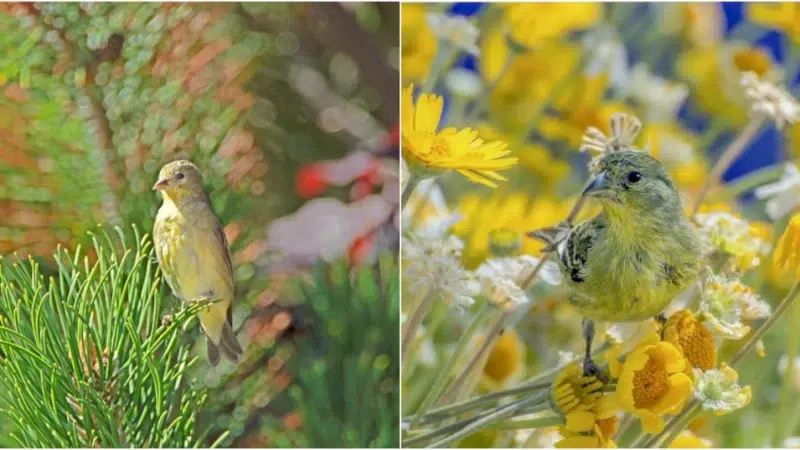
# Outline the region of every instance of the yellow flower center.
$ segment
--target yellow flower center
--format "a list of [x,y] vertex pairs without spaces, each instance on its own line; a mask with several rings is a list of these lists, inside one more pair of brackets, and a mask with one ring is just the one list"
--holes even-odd
[[519,368],[524,357],[523,353],[523,345],[517,334],[512,330],[507,330],[498,340],[493,346],[483,370],[485,375],[497,383],[504,383]]
[[438,137],[433,140],[431,144],[429,153],[435,156],[440,157],[445,157],[450,156],[451,150],[447,140]]
[[710,331],[698,321],[691,312],[684,310],[678,312],[672,316],[665,326],[663,336],[665,341],[669,342],[681,349],[691,366],[705,371],[715,367],[717,360],[716,348]]
[[760,77],[766,74],[769,70],[771,66],[771,62],[769,57],[765,52],[755,49],[745,49],[735,53],[733,57],[734,64],[739,71],[746,72],[751,71],[756,73]]
[[634,403],[637,408],[648,408],[658,401],[668,390],[668,374],[665,367],[652,359],[649,359],[643,368],[635,373],[633,382],[634,386],[633,391]]

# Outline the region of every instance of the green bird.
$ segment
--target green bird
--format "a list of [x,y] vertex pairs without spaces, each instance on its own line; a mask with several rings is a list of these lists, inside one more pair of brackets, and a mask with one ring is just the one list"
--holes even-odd
[[581,195],[599,199],[603,210],[595,217],[572,228],[566,223],[532,232],[530,235],[546,243],[545,251],[554,255],[570,293],[569,301],[584,315],[583,331],[587,343],[583,370],[588,374],[600,374],[591,357],[591,346],[594,333],[594,320],[617,322],[638,321],[659,315],[675,296],[697,279],[701,260],[701,241],[697,230],[685,216],[678,192],[668,174],[660,162],[645,153],[625,150],[607,154],[598,160],[594,177],[587,185]]
[[167,164],[161,169],[158,180],[152,189],[162,192],[163,202],[156,216],[153,233],[156,254],[163,275],[175,296],[186,302],[213,299],[219,300],[199,312],[198,316],[206,337],[208,360],[215,367],[220,361],[220,353],[233,363],[237,363],[243,351],[232,330],[231,317],[231,306],[235,293],[233,273],[227,240],[219,220],[213,212],[203,186],[202,177],[197,167],[189,161],[179,160]]

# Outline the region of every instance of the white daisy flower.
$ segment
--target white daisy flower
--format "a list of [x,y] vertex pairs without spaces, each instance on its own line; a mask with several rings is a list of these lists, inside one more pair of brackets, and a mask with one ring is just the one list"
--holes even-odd
[[704,291],[700,303],[699,311],[705,320],[707,325],[712,333],[727,339],[737,340],[742,338],[750,331],[750,327],[742,323],[742,320],[752,320],[766,318],[772,313],[769,305],[757,295],[753,289],[736,280],[727,279],[713,274],[704,287]]
[[626,84],[626,96],[642,106],[645,112],[645,120],[649,122],[665,122],[677,116],[678,111],[689,95],[689,88],[684,84],[671,81],[657,76],[651,73],[645,64],[639,63],[632,70]]
[[754,195],[760,199],[768,199],[766,205],[766,211],[771,219],[776,220],[785,216],[792,212],[800,203],[800,171],[795,164],[788,163],[785,167],[785,172],[779,181],[763,185],[754,190]]
[[[530,303],[530,299],[521,286],[527,277],[541,260],[529,255],[523,255],[516,257],[492,258],[487,260],[477,269],[476,274],[481,281],[482,292],[490,302],[505,310],[512,311],[522,306]],[[558,269],[551,263],[546,263],[540,273],[540,278],[550,285],[560,285],[561,279]]]
[[744,93],[751,103],[751,110],[753,114],[762,114],[767,116],[773,120],[778,128],[781,129],[788,124],[794,124],[800,117],[800,105],[790,93],[770,82],[759,80],[758,76],[752,72],[745,72],[741,78],[741,84],[745,89]]
[[476,293],[473,274],[465,270],[461,264],[461,254],[463,250],[463,242],[455,236],[449,236],[444,238],[415,235],[404,240],[402,245],[403,261],[403,275],[404,287],[413,295],[424,295],[428,292],[436,292],[451,304],[461,306],[472,306]]
[[751,402],[751,390],[749,386],[741,387],[738,383],[738,373],[723,363],[721,369],[715,369],[704,371],[697,369],[693,369],[695,380],[695,398],[700,401],[703,409],[712,412],[717,415],[723,415],[742,408]]
[[479,54],[477,43],[479,35],[479,30],[469,19],[463,16],[438,13],[428,13],[426,16],[427,22],[430,28],[439,39],[454,45],[459,49],[468,53],[475,55]]

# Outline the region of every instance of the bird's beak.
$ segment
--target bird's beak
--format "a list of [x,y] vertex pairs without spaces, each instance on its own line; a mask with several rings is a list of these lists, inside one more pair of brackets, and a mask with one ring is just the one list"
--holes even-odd
[[152,189],[155,190],[163,190],[168,184],[168,179],[164,178],[160,179],[159,179]]
[[591,197],[609,197],[613,195],[610,182],[605,172],[601,172],[592,179],[584,189],[581,195]]

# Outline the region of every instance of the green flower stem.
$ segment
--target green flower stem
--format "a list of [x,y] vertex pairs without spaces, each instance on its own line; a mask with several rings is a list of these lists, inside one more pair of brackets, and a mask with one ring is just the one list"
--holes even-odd
[[436,297],[436,293],[435,290],[428,290],[424,295],[422,299],[416,307],[410,317],[402,338],[401,357],[401,362],[405,365],[406,355],[410,349],[410,345],[415,336],[418,329]]
[[546,393],[531,396],[513,403],[491,410],[486,414],[466,425],[456,432],[430,445],[431,448],[440,448],[452,444],[489,425],[512,416],[518,411],[542,402],[546,402]]
[[447,392],[443,397],[443,402],[447,403],[457,396],[460,391],[460,389],[467,380],[474,369],[478,366],[478,362],[482,360],[484,355],[487,354],[496,339],[500,334],[504,328],[506,320],[511,313],[504,311],[502,313],[485,337],[481,346],[478,350],[472,357],[466,365],[463,370],[450,386]]
[[438,46],[436,56],[432,62],[426,79],[421,88],[421,92],[425,93],[429,93],[433,92],[440,77],[447,67],[451,66],[453,62],[458,55],[458,47],[447,41],[442,39],[438,40]]
[[752,190],[762,185],[778,180],[784,172],[784,165],[773,165],[751,172],[744,176],[738,178],[726,184],[720,194],[726,198],[734,198],[744,193]]
[[[552,426],[556,426],[565,424],[565,419],[559,415],[551,415],[548,416],[530,419],[514,420],[513,419],[501,421],[486,427],[486,429],[500,431],[527,429],[533,429]],[[547,405],[542,405],[543,408],[547,408]]]
[[[547,389],[551,386],[549,381],[535,384],[522,386],[489,394],[429,411],[425,416],[419,417],[423,423],[438,421],[442,421],[488,404],[494,403],[501,398],[519,394],[530,394],[543,389]],[[417,419],[414,416],[412,420]]]
[[[435,420],[442,420],[465,412],[487,404],[492,403],[501,398],[519,394],[526,394],[550,387],[554,377],[566,367],[566,365],[562,365],[548,371],[544,372],[529,380],[515,387],[485,395],[461,402],[433,409],[429,411],[423,421],[430,421],[429,416],[441,416]],[[610,348],[611,344],[606,341],[593,351],[593,357],[598,356]]]
[[787,367],[784,377],[776,415],[777,419],[775,425],[772,440],[772,447],[781,447],[783,440],[794,430],[787,427],[788,421],[785,419],[790,417],[791,404],[797,400],[794,394],[794,387],[793,383],[794,373],[794,366],[793,362],[798,353],[798,345],[800,345],[800,304],[795,304],[790,308],[788,322]]
[[508,72],[519,55],[519,52],[514,49],[514,47],[508,47],[509,53],[497,77],[496,77],[487,84],[479,95],[475,103],[467,115],[465,123],[470,123],[478,118],[485,108],[491,97],[491,95]]
[[407,370],[409,375],[413,372],[417,360],[415,357],[420,347],[426,339],[436,334],[437,330],[441,327],[448,317],[452,310],[447,305],[439,304],[433,304],[428,314],[429,318],[428,323],[422,331],[422,335],[416,339],[411,338],[410,347],[406,352],[406,359],[408,362],[403,371]]
[[452,432],[456,432],[484,418],[494,415],[499,411],[503,409],[508,409],[510,406],[519,405],[509,416],[502,417],[502,419],[512,416],[514,412],[527,406],[531,406],[540,403],[546,403],[547,399],[546,394],[538,394],[533,396],[505,405],[484,411],[471,417],[463,419],[454,423],[446,425],[436,429],[430,430],[423,434],[407,439],[402,442],[402,447],[407,447],[425,442],[437,437],[445,435]]
[[401,210],[404,209],[407,203],[414,191],[418,185],[422,180],[420,176],[413,173],[413,171],[409,170],[409,177],[405,187],[403,190],[401,204]]
[[730,367],[734,367],[746,354],[769,330],[777,321],[780,316],[784,313],[800,293],[800,280],[793,285],[790,291],[782,301],[773,313],[762,325],[755,333],[751,334],[748,340],[742,348],[734,355],[729,362]]
[[487,316],[487,310],[491,307],[488,303],[484,302],[476,313],[474,318],[470,324],[462,334],[448,360],[443,367],[440,368],[436,379],[432,387],[424,399],[410,423],[410,428],[414,428],[420,420],[424,417],[426,412],[439,398],[445,389],[449,376],[456,364],[460,359],[469,342],[471,342],[473,336]]
[[766,115],[759,115],[751,120],[741,131],[714,164],[691,209],[691,215],[694,217],[711,189],[717,186],[722,176],[734,161],[741,155],[748,145],[758,134],[767,120]]

